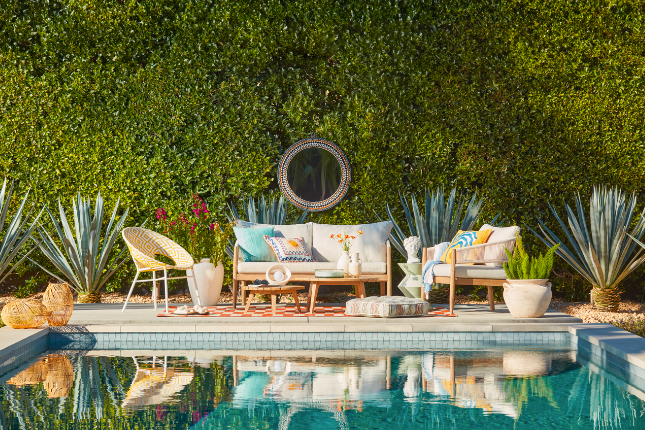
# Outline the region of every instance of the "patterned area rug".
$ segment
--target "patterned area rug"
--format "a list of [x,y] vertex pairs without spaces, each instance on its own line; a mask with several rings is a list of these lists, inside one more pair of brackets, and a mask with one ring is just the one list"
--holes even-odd
[[[230,306],[225,307],[221,306],[209,307],[210,315],[181,315],[167,314],[164,312],[157,314],[157,317],[185,317],[192,318],[225,317],[274,317],[272,313],[270,304],[264,305],[260,304],[250,306],[248,314],[244,312],[244,307],[240,305],[235,309]],[[315,313],[298,313],[295,307],[291,305],[278,305],[276,311],[275,317],[337,317],[364,318],[364,317],[349,316],[345,315],[345,306],[316,306]],[[417,318],[434,317],[456,317],[456,315],[450,313],[448,309],[436,307],[426,315],[417,317]],[[171,313],[178,307],[174,306],[168,306]],[[405,317],[409,319],[414,317]]]

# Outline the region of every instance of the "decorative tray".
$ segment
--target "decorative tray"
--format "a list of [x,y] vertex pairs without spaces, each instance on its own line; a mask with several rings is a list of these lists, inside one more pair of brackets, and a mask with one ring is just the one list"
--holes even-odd
[[316,269],[315,272],[315,277],[318,278],[344,278],[344,271],[342,270],[335,270],[337,269],[332,270]]

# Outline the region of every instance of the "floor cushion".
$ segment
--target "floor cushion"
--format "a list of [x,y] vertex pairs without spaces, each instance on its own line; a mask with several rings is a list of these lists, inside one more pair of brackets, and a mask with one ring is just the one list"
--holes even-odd
[[377,317],[389,317],[418,316],[428,314],[429,308],[429,304],[425,300],[419,299],[396,296],[386,296],[382,297],[368,297],[363,299],[359,298],[350,300],[346,303],[345,315]]

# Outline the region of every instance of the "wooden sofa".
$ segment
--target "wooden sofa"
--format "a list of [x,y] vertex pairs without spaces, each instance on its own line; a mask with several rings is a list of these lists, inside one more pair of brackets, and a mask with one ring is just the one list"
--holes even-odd
[[[455,285],[480,285],[488,287],[488,299],[491,311],[495,310],[493,291],[493,286],[503,286],[507,279],[502,264],[508,260],[503,248],[514,250],[516,239],[514,238],[489,242],[484,244],[454,249],[451,250],[452,255],[450,264],[438,264],[434,266],[434,273],[433,282],[439,284],[447,284],[450,286],[449,307],[452,314],[454,310],[455,290]],[[422,263],[424,267],[427,261],[435,260],[434,247],[430,248],[423,248],[422,255]]]
[[[384,241],[378,243],[378,258],[364,258],[370,254],[374,256],[373,245],[363,253],[359,242],[355,247],[357,252],[361,253],[363,274],[380,283],[380,295],[392,295],[392,278],[391,247],[388,238],[391,227],[382,235],[374,235]],[[313,235],[311,245],[314,252],[313,255],[317,261],[312,263],[279,263],[288,267],[291,273],[290,283],[310,283],[316,280],[314,273],[316,269],[336,269],[337,261],[332,260],[339,255],[339,250],[334,249],[333,253],[327,252],[322,255],[316,245],[316,241],[325,240],[330,236],[321,233]],[[238,293],[243,287],[257,279],[265,279],[267,269],[277,262],[242,262],[240,248],[236,241],[234,249],[232,282],[233,286],[233,308],[237,307]],[[369,226],[374,224],[364,224],[356,227],[352,226],[351,231],[358,229],[365,229],[365,235],[369,234]],[[320,227],[327,228],[334,227],[312,223],[314,229]],[[242,291],[241,298],[242,304],[245,305],[247,295]],[[276,230],[288,228],[290,226],[276,226]],[[250,223],[241,222],[237,225],[250,225]],[[339,226],[341,232],[343,226]],[[323,245],[329,247],[324,242]]]

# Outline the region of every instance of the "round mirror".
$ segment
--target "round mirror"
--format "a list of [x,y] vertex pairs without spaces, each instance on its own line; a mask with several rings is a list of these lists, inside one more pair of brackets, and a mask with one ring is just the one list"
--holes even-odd
[[350,167],[346,156],[336,145],[315,136],[298,142],[291,146],[284,154],[279,164],[278,171],[278,179],[281,190],[286,197],[297,207],[311,211],[321,211],[335,206],[344,196],[348,188],[350,180]]

